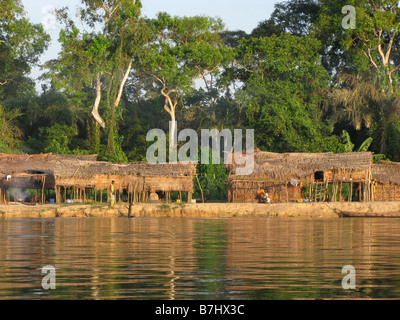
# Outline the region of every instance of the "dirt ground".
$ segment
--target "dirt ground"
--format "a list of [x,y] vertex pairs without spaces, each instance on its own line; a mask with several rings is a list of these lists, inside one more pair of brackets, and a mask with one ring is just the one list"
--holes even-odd
[[[343,203],[292,203],[270,204],[244,203],[199,203],[195,204],[179,203],[142,203],[133,205],[131,213],[132,217],[187,217],[210,218],[241,217],[271,217],[294,218],[298,217],[309,218],[338,218],[343,214],[353,216],[383,217],[387,216],[394,217],[400,217],[400,202],[368,202],[362,203],[354,202],[350,203],[347,202]],[[34,206],[19,204],[0,205],[0,217],[7,218],[33,218],[106,217],[123,217],[128,215],[128,205],[125,203],[119,203],[111,208],[105,204],[64,204],[60,205],[50,204]]]

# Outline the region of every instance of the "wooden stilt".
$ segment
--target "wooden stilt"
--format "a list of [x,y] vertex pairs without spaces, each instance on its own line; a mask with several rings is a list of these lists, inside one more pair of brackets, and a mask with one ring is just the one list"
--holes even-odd
[[352,202],[353,192],[353,182],[351,182],[350,185],[350,194],[349,198],[350,202]]
[[286,202],[289,203],[289,196],[288,189],[288,185],[287,182],[285,188],[286,186]]

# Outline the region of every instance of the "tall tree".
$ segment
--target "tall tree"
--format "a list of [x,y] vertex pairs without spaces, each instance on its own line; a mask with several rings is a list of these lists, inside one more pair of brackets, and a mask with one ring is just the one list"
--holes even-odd
[[[319,25],[325,32],[339,36],[342,49],[351,54],[353,62],[356,66],[358,72],[373,68],[379,80],[380,89],[389,94],[394,93],[397,89],[396,85],[399,80],[400,56],[399,46],[400,44],[400,9],[398,0],[366,0],[338,1],[320,0],[322,10]],[[341,8],[345,5],[353,5],[356,10],[356,28],[344,30],[342,26],[342,21],[344,17]]]
[[208,75],[215,73],[228,61],[232,58],[233,50],[224,46],[220,36],[223,26],[221,20],[202,16],[188,17],[173,17],[166,13],[160,13],[157,18],[147,21],[151,31],[151,40],[141,61],[139,68],[152,79],[155,87],[165,99],[164,108],[170,116],[172,124],[171,130],[172,134],[170,148],[176,145],[175,137],[177,128],[175,126],[177,107],[183,96],[192,90],[198,80],[204,79]]
[[[85,28],[81,31],[73,20],[68,17],[66,9],[60,10],[57,15],[65,23],[65,27],[60,34],[60,41],[62,45],[62,49],[54,71],[54,79],[58,79],[58,85],[73,94],[84,88],[91,88],[94,94],[94,102],[90,108],[93,118],[96,122],[92,121],[91,132],[98,132],[100,126],[107,131],[107,153],[116,154],[119,148],[118,137],[118,119],[121,115],[120,104],[126,82],[132,69],[133,59],[139,53],[146,41],[146,27],[145,22],[141,15],[141,4],[139,0],[82,0],[83,7],[80,11],[79,17]],[[102,117],[99,112],[102,105],[105,111]]]
[[321,120],[321,108],[323,93],[327,90],[329,77],[327,71],[321,66],[319,51],[321,44],[316,40],[310,37],[300,37],[282,33],[279,37],[275,36],[260,38],[253,38],[242,41],[237,57],[238,73],[244,83],[244,88],[236,94],[246,109],[248,125],[257,130],[256,144],[259,148],[276,152],[312,152],[335,151],[338,146],[338,139],[331,136],[331,128]]
[[50,36],[44,32],[42,24],[33,24],[27,18],[20,0],[2,0],[0,6],[0,102],[8,98],[30,91],[34,91],[34,82],[28,78],[32,66],[38,63],[40,55],[47,49],[50,40]]
[[320,5],[317,0],[292,0],[290,1],[286,1],[275,4],[275,8],[270,18],[259,23],[259,25],[253,30],[251,35],[255,37],[262,37],[274,35],[279,35],[287,32],[293,35],[300,36],[310,35],[310,30],[319,17]]
[[[334,107],[339,106],[334,115],[339,119],[345,112],[350,116],[349,120],[359,131],[362,123],[371,130],[370,134],[374,137],[375,152],[386,153],[389,148],[389,138],[393,142],[393,137],[400,135],[392,133],[398,131],[400,118],[399,112],[400,106],[398,83],[400,79],[400,53],[399,49],[400,41],[400,9],[398,0],[354,0],[350,1],[340,0],[336,1],[320,0],[321,6],[321,14],[316,28],[321,35],[327,35],[326,39],[334,39],[335,43],[340,45],[338,51],[342,56],[346,55],[345,67],[337,70],[336,87],[328,97],[328,103]],[[342,22],[344,15],[341,9],[346,5],[353,5],[356,10],[356,29],[343,29]],[[387,154],[392,158],[398,158],[398,151],[397,154]],[[327,45],[334,42],[328,40]]]

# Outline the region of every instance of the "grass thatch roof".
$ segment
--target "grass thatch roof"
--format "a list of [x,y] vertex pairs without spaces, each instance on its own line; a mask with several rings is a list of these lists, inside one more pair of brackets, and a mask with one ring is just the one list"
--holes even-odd
[[247,176],[238,176],[235,172],[236,167],[241,167],[236,165],[229,166],[230,172],[230,179],[251,179],[258,180],[269,179],[280,180],[301,179],[314,174],[319,171],[340,170],[355,171],[370,170],[372,165],[372,153],[368,152],[361,152],[340,154],[326,153],[286,153],[282,154],[267,152],[256,151],[254,154],[254,170],[252,174]]
[[387,161],[379,161],[378,163],[373,165],[372,170],[372,179],[373,179],[380,183],[385,184],[393,184],[400,185],[400,163],[393,162]]
[[86,155],[82,156],[68,155],[54,155],[50,153],[49,154],[31,155],[17,155],[0,153],[0,176],[9,175],[13,175],[21,173],[44,174],[53,174],[58,163],[67,163],[74,165],[88,161],[97,161],[97,155]]
[[[55,179],[55,184],[71,187],[90,187],[103,188],[109,186],[111,179],[116,180],[117,188],[141,189],[141,191],[144,187],[144,178],[150,178],[157,179],[161,182],[168,182],[168,178],[185,179],[177,184],[184,184],[183,189],[188,189],[192,188],[192,178],[195,168],[195,164],[158,164],[154,165],[142,162],[128,163],[129,164],[102,162],[96,161],[98,155],[80,156],[58,155],[47,154],[41,155],[16,155],[0,154],[0,180],[5,180],[6,176],[10,175],[14,176],[23,174],[32,175],[52,175]],[[176,188],[177,186],[170,186]]]

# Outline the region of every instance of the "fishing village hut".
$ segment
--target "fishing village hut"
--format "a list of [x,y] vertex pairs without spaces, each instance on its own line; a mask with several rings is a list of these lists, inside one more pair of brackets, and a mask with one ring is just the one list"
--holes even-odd
[[258,190],[266,190],[272,202],[313,201],[341,201],[345,200],[342,193],[345,185],[347,190],[347,202],[355,199],[359,201],[372,201],[371,182],[372,160],[372,153],[368,152],[347,153],[343,154],[323,153],[289,153],[281,154],[268,152],[254,151],[254,171],[249,175],[236,175],[236,168],[240,166],[236,164],[228,166],[229,173],[228,182],[229,187],[228,198],[230,202],[257,202],[259,199]]
[[190,164],[158,164],[154,165],[142,162],[128,163],[129,164],[101,162],[96,161],[97,155],[78,156],[45,154],[41,155],[16,155],[0,154],[0,203],[8,202],[12,199],[16,202],[24,202],[24,198],[19,200],[15,190],[27,190],[36,189],[38,196],[38,202],[45,203],[50,197],[50,192],[54,194],[54,201],[58,203],[69,201],[80,202],[101,202],[110,200],[110,185],[114,180],[114,188],[118,200],[133,201],[159,200],[159,193],[164,193],[166,201],[171,200],[171,192],[178,192],[182,200],[182,192],[187,193],[187,198],[190,202],[193,192],[193,177],[196,165]]
[[[79,161],[96,161],[97,155],[82,156],[62,155],[55,155],[51,154],[31,155],[0,154],[0,203],[9,202],[11,198],[16,202],[25,202],[27,197],[26,190],[35,190],[38,197],[38,202],[45,203],[45,190],[54,189],[55,183],[54,168],[56,163],[61,161],[71,163]],[[10,195],[11,188],[13,191]]]
[[388,161],[382,161],[382,160],[372,166],[372,177],[373,181],[372,185],[373,191],[373,201],[400,201],[400,163]]
[[[171,201],[171,192],[179,192],[182,200],[182,192],[187,193],[187,199],[190,203],[194,191],[193,184],[193,179],[195,168],[194,164],[152,164],[141,162],[127,163],[91,162],[93,161],[71,165],[65,162],[58,163],[55,171],[56,191],[58,202],[62,202],[67,200],[67,191],[70,190],[71,195],[75,200],[87,202],[87,194],[90,193],[94,201],[99,202],[108,201],[110,196],[109,192],[112,181],[114,181],[114,187],[117,193],[118,200],[137,201],[150,201],[159,199],[158,193],[164,193],[166,201]],[[103,193],[107,193],[107,200],[103,200]]]

